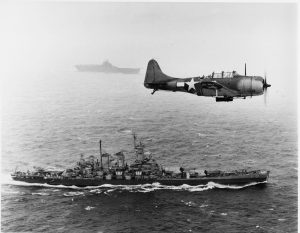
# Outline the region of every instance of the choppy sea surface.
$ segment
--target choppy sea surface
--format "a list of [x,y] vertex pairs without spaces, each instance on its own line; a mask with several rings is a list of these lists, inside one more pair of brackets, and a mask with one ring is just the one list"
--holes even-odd
[[[297,127],[296,102],[287,90],[274,86],[269,89],[267,106],[264,105],[263,97],[257,97],[225,103],[216,103],[213,98],[201,97],[184,93],[160,92],[150,95],[151,91],[143,87],[144,74],[134,75],[107,75],[96,73],[81,73],[73,71],[50,72],[46,73],[26,73],[7,81],[3,92],[2,123],[1,232],[297,232]],[[17,167],[21,170],[26,170],[34,166],[51,167],[61,169],[72,167],[80,157],[81,152],[86,156],[98,154],[99,139],[102,139],[104,150],[112,154],[124,149],[129,162],[133,160],[132,132],[136,132],[159,163],[169,167],[183,166],[187,168],[231,170],[244,168],[249,169],[265,169],[271,171],[267,185],[225,186],[213,183],[203,186],[192,187],[185,185],[178,187],[162,186],[158,183],[131,187],[127,186],[110,186],[79,188],[74,187],[30,185],[12,181],[8,175]],[[268,81],[272,83],[272,77]]]

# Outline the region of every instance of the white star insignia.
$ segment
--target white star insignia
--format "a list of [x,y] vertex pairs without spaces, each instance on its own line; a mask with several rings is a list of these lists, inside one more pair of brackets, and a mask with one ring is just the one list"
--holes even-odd
[[188,85],[188,91],[190,91],[192,89],[196,90],[195,89],[194,83],[195,85],[195,83],[193,78],[190,78],[192,79],[188,82],[186,82],[184,83]]

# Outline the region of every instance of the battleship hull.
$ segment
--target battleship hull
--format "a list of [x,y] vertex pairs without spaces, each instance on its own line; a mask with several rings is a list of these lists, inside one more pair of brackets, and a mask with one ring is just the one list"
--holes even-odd
[[192,186],[202,185],[206,185],[210,182],[226,185],[243,185],[253,183],[262,183],[267,181],[269,173],[265,175],[252,176],[230,177],[212,177],[190,178],[189,179],[185,178],[180,179],[178,178],[168,178],[146,179],[133,179],[129,180],[121,179],[113,179],[109,180],[93,178],[50,178],[35,176],[22,176],[24,177],[16,176],[12,176],[13,180],[29,183],[36,183],[52,185],[77,186],[77,187],[98,186],[107,184],[114,185],[138,185],[145,184],[160,183],[161,185],[178,186],[185,184]]

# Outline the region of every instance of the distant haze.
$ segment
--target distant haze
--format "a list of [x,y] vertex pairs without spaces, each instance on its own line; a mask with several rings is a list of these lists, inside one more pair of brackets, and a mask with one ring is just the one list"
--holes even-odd
[[4,25],[4,37],[1,41],[3,61],[8,75],[23,71],[36,71],[71,70],[77,64],[100,63],[107,58],[115,65],[122,67],[139,67],[145,70],[148,60],[152,58],[157,59],[163,71],[171,75],[180,77],[207,74],[213,72],[237,70],[240,74],[244,72],[244,62],[248,63],[248,74],[263,75],[266,70],[271,84],[284,85],[296,80],[297,22],[297,3],[149,3],[67,2],[12,2],[1,3],[2,12],[1,20]]

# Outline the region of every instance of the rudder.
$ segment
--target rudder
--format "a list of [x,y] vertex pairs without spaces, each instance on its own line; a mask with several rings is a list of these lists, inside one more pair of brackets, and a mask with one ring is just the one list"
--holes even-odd
[[145,77],[144,84],[145,86],[149,86],[146,84],[156,84],[163,83],[172,79],[174,79],[166,75],[162,72],[158,63],[153,59],[151,59],[148,63],[147,69]]

